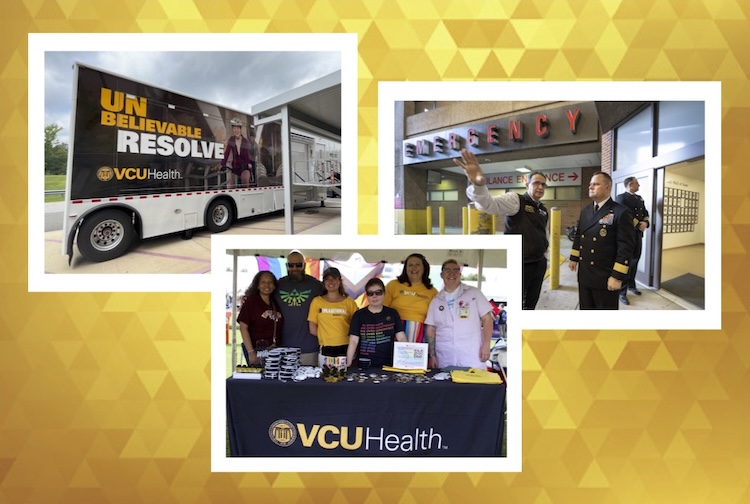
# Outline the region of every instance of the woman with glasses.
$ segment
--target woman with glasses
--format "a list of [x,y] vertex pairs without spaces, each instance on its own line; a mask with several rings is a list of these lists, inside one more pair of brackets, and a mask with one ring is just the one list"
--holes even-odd
[[390,281],[386,287],[383,304],[396,310],[402,320],[407,341],[414,342],[422,342],[424,334],[424,322],[430,302],[438,293],[437,289],[433,286],[429,277],[430,271],[430,266],[424,255],[417,253],[409,254],[404,263],[403,271],[399,277]]
[[331,267],[326,270],[323,277],[323,282],[326,292],[312,300],[308,315],[309,330],[312,335],[317,337],[320,348],[319,362],[322,367],[327,357],[343,357],[347,356],[349,326],[352,317],[358,308],[356,302],[347,295],[344,289],[340,271],[336,268]]
[[239,323],[242,340],[242,351],[248,365],[257,364],[259,360],[256,353],[279,343],[283,320],[277,304],[272,297],[277,285],[277,280],[271,271],[261,271],[256,274],[246,292],[244,301],[237,319]]
[[431,302],[425,322],[425,339],[429,346],[429,356],[428,363],[431,368],[452,366],[485,369],[490,352],[490,344],[493,327],[494,318],[491,304],[480,290],[461,282],[461,268],[453,258],[442,263],[441,276],[445,286]]
[[347,366],[351,367],[356,358],[362,368],[362,362],[368,359],[371,366],[380,367],[393,365],[393,341],[407,341],[399,314],[395,309],[384,305],[385,286],[380,278],[372,278],[366,283],[365,290],[369,305],[360,309],[353,315],[349,331],[349,340],[347,354]]

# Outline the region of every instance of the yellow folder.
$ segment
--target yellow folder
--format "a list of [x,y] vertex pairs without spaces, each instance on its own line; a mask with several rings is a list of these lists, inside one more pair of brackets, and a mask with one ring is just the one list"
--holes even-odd
[[451,371],[451,378],[453,382],[458,383],[490,384],[502,384],[503,382],[499,374],[475,368],[472,368],[466,371],[460,370],[455,370]]

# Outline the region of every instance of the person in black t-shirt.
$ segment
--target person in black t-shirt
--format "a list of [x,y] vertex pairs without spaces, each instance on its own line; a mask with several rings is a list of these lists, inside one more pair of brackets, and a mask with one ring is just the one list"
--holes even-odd
[[365,290],[369,304],[355,312],[350,323],[349,338],[349,344],[347,352],[347,366],[351,367],[355,360],[366,358],[370,359],[371,367],[393,366],[393,345],[394,341],[406,342],[406,338],[402,323],[397,311],[383,305],[385,286],[380,278],[373,278],[366,283]]

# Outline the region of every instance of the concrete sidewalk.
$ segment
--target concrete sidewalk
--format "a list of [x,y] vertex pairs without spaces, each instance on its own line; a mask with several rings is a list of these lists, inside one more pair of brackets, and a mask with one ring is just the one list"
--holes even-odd
[[[578,290],[577,273],[570,271],[568,264],[572,242],[565,236],[561,234],[560,243],[560,255],[558,259],[559,269],[559,287],[553,291],[550,287],[549,270],[548,275],[545,279],[540,297],[536,310],[577,310],[579,305],[578,296]],[[629,292],[628,297],[630,305],[619,304],[619,310],[676,310],[699,309],[664,291],[652,289],[639,285],[639,289],[642,293],[641,297]]]

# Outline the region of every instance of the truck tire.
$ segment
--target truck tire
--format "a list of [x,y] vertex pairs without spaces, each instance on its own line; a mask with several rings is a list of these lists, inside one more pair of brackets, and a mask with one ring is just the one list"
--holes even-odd
[[86,217],[80,227],[77,242],[79,250],[86,259],[95,262],[101,262],[111,260],[124,254],[131,244],[135,234],[131,216],[122,211],[110,209]]
[[219,199],[212,202],[209,206],[207,211],[206,226],[211,233],[220,233],[230,228],[234,217],[232,208],[228,202],[223,199]]

